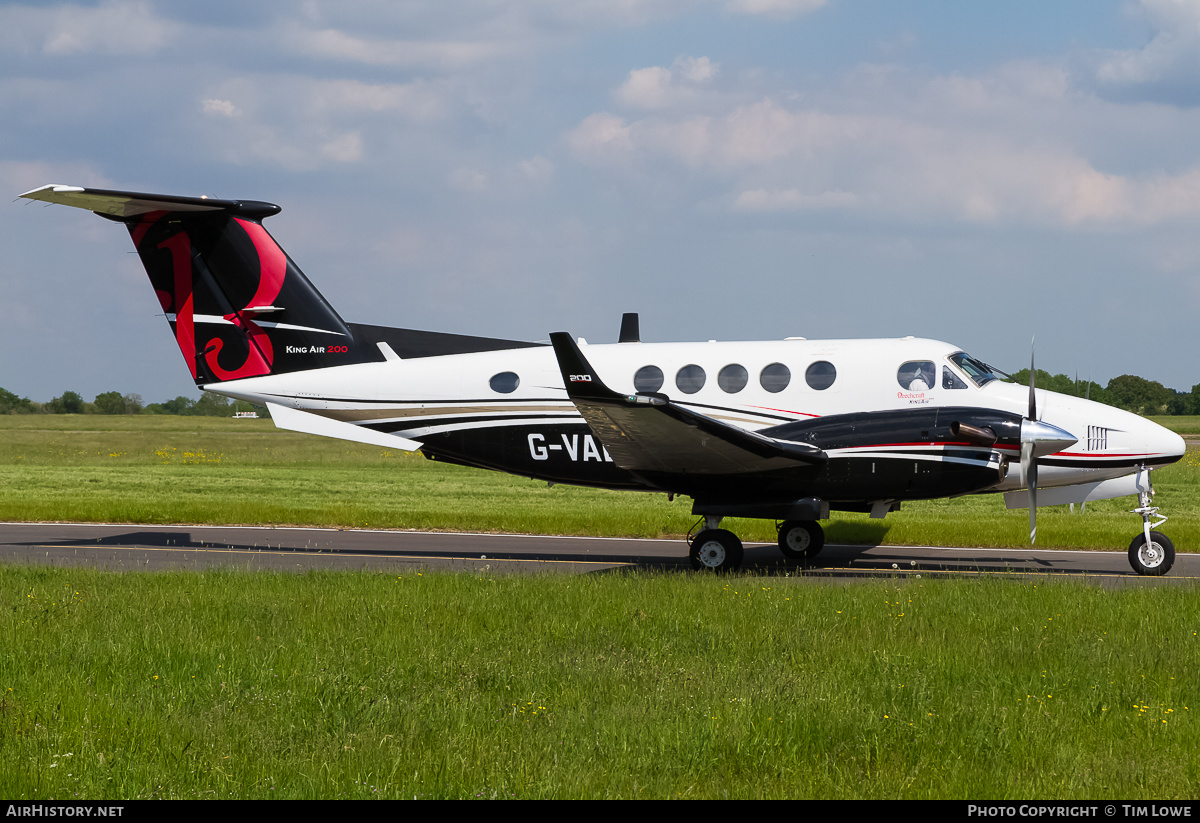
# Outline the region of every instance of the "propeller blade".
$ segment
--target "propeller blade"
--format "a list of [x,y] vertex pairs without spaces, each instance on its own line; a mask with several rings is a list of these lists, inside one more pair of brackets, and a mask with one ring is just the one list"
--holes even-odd
[[[1029,496],[1030,532],[1030,543],[1034,545],[1036,538],[1036,507],[1037,465],[1036,440],[1032,436],[1026,440],[1026,428],[1032,430],[1037,421],[1035,382],[1036,371],[1035,366],[1035,335],[1031,339],[1031,363],[1030,367],[1028,413],[1027,420],[1023,422],[1021,430],[1022,438],[1020,454],[1022,469],[1022,475],[1026,482]],[[1027,427],[1026,423],[1032,424]]]
[[1033,419],[1027,419],[1022,422],[1020,453],[1022,475],[1029,493],[1031,544],[1036,539],[1036,493],[1038,478],[1038,457],[1062,451],[1077,442],[1077,438],[1065,430],[1051,424]]
[[1029,496],[1030,544],[1034,544],[1036,540],[1036,505],[1037,475],[1036,444],[1032,441],[1022,441],[1020,454],[1022,471],[1022,475],[1026,482]]
[[1034,347],[1035,337],[1031,341],[1031,359],[1030,374],[1029,397],[1029,408],[1028,419],[1033,420],[1037,420],[1035,388],[1035,380]]

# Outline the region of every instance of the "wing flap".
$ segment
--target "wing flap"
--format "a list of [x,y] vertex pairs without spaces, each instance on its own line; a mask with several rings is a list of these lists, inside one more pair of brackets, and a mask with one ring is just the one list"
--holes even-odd
[[661,394],[620,395],[606,386],[569,334],[557,331],[551,338],[569,396],[616,464],[626,470],[695,474],[741,474],[793,467],[797,464],[822,465],[829,459],[823,451],[808,444],[777,440],[729,424],[680,406]]

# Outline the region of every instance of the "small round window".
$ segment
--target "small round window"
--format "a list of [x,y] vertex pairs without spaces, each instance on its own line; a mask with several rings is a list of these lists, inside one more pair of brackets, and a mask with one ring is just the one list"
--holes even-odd
[[815,390],[823,390],[829,388],[834,382],[837,376],[836,369],[829,361],[818,361],[813,363],[806,369],[805,378],[809,387]]
[[642,366],[635,374],[634,379],[634,387],[637,392],[657,392],[662,387],[664,380],[664,376],[662,371],[659,367],[652,365]]
[[738,364],[729,364],[720,370],[718,377],[718,385],[724,391],[731,394],[739,392],[747,385],[748,379],[748,372],[744,367]]
[[512,372],[503,372],[495,375],[490,379],[489,384],[493,391],[500,393],[511,393],[515,391],[519,384],[519,379],[518,375]]
[[790,384],[791,374],[788,367],[780,363],[772,363],[764,368],[760,374],[760,385],[768,392],[777,393],[784,390]]
[[676,375],[676,385],[682,393],[691,394],[698,392],[705,385],[706,379],[706,375],[703,368],[694,364],[690,364],[680,368]]

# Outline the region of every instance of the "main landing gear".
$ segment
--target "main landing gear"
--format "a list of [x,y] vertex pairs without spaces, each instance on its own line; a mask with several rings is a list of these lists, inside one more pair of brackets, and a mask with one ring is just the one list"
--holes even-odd
[[780,525],[778,532],[778,546],[785,557],[796,560],[813,558],[823,549],[825,540],[823,529],[816,521],[789,520]]
[[[706,516],[704,529],[691,538],[689,557],[693,568],[699,571],[725,572],[738,569],[743,561],[744,551],[740,539],[730,531],[718,528],[721,518],[716,516]],[[794,560],[809,559],[816,556],[824,546],[824,531],[816,521],[788,520],[779,527],[778,545],[785,558]]]
[[[1143,520],[1143,531],[1133,539],[1129,547],[1128,554],[1130,565],[1139,575],[1150,576],[1161,576],[1169,571],[1175,561],[1175,549],[1171,540],[1161,533],[1151,529],[1165,522],[1167,518],[1159,514],[1159,508],[1150,505],[1154,492],[1149,480],[1149,473],[1144,467],[1138,474],[1139,506],[1130,513],[1139,514]],[[1151,518],[1157,518],[1156,522],[1151,523]]]

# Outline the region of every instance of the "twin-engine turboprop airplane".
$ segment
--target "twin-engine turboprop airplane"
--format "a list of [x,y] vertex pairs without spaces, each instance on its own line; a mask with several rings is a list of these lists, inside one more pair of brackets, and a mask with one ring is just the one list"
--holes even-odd
[[742,542],[719,524],[725,516],[780,520],[778,546],[788,558],[813,558],[824,545],[821,521],[833,510],[866,511],[879,518],[906,501],[1002,491],[1010,508],[1029,507],[1032,542],[1037,507],[1138,494],[1142,528],[1129,547],[1130,564],[1140,575],[1164,575],[1174,562],[1174,546],[1154,528],[1165,520],[1151,504],[1150,470],[1179,460],[1185,448],[1181,437],[1139,416],[1097,403],[1002,382],[995,370],[950,344],[922,339],[640,344],[635,315],[627,315],[617,344],[589,345],[562,332],[551,334],[551,345],[345,323],[261,225],[281,208],[264,202],[155,195],[51,185],[20,196],[85,209],[126,225],[197,386],[267,406],[279,428],[422,452],[429,458],[569,484],[688,495],[706,527],[690,539],[690,557],[696,569],[737,569],[742,559]]

